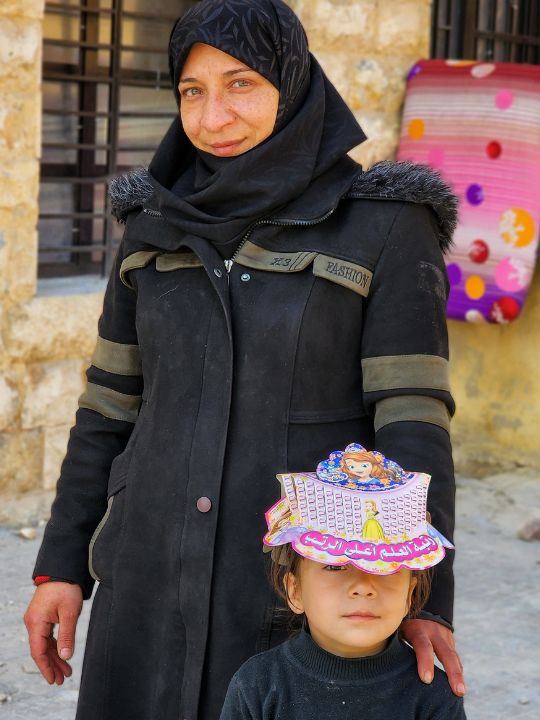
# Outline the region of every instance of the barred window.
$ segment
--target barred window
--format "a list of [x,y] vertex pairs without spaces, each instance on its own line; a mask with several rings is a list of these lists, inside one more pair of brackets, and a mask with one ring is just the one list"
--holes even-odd
[[63,0],[45,4],[43,52],[43,119],[39,231],[39,277],[52,277],[108,273],[121,230],[108,213],[106,188],[108,178],[136,165],[146,164],[177,110],[170,86],[167,59],[167,45],[172,22],[196,0]]
[[540,64],[540,0],[434,0],[432,16],[432,39],[431,56],[435,58],[470,59],[536,64]]

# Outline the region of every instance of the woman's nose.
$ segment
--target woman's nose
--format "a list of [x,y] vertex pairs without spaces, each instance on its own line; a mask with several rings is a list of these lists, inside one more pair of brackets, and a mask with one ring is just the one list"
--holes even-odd
[[235,117],[234,113],[227,106],[223,98],[217,95],[208,95],[205,102],[201,123],[208,132],[216,132],[233,121]]

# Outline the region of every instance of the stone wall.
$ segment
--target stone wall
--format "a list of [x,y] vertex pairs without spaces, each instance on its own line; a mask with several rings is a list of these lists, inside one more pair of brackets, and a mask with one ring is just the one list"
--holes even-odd
[[301,18],[307,31],[311,50],[316,56],[330,78],[355,114],[369,139],[352,155],[367,168],[379,160],[393,158],[398,140],[406,73],[420,57],[428,57],[431,11],[431,0],[287,0]]
[[[84,379],[84,371],[93,348],[102,298],[101,290],[84,292],[74,283],[75,291],[44,291],[36,281],[37,240],[36,229],[40,142],[40,95],[41,31],[44,0],[2,0],[0,4],[0,522],[30,522],[46,515]],[[417,59],[428,54],[431,0],[289,0],[306,26],[312,50],[349,104],[370,139],[353,153],[367,168],[377,160],[393,157],[397,143],[406,72]],[[482,326],[450,322],[453,385],[459,409],[453,425],[459,465],[497,465],[505,467],[525,462],[540,467],[536,435],[539,417],[540,377],[536,367],[540,351],[540,278],[536,276],[532,296],[521,319],[509,327]]]
[[83,387],[83,373],[94,344],[96,322],[102,301],[100,293],[69,297],[40,295],[37,291],[37,223],[41,113],[41,52],[43,0],[3,0],[0,4],[0,522],[35,519],[46,513],[74,415],[77,398]]

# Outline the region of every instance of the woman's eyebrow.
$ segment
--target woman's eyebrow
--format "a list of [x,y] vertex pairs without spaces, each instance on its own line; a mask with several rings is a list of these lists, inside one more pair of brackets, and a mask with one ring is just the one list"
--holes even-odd
[[225,76],[229,76],[244,72],[255,72],[252,68],[246,67],[228,71],[222,74]]
[[[232,70],[227,71],[223,73],[223,76],[229,77],[240,73],[247,72],[257,72],[252,69],[253,68],[246,67],[240,68]],[[186,83],[197,82],[197,78],[191,77],[181,78],[178,83]]]

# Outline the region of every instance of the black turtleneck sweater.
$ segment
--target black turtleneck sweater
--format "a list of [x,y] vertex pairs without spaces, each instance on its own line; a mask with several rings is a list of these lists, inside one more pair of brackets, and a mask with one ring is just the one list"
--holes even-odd
[[444,672],[436,667],[434,681],[427,686],[418,677],[414,651],[395,635],[383,652],[371,657],[349,659],[336,656],[321,649],[306,632],[302,633],[277,647],[253,657],[242,666],[230,683],[220,720],[459,720],[465,720],[463,700],[453,695]]

